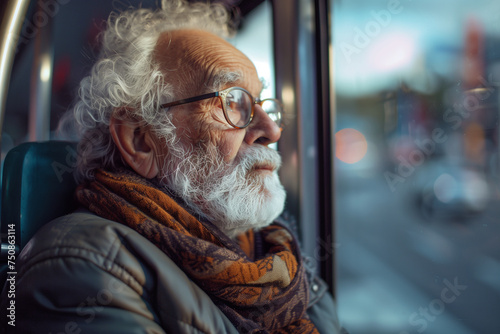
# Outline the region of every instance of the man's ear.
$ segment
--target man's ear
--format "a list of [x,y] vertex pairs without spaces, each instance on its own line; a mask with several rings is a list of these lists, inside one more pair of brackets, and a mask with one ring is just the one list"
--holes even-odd
[[[144,127],[138,122],[125,116],[118,118],[115,110],[110,119],[110,123],[109,127],[112,138],[126,163],[136,172],[144,177],[149,179],[158,175],[159,171],[159,167],[157,161],[157,143],[152,136],[151,131]],[[119,113],[123,115],[125,113]]]

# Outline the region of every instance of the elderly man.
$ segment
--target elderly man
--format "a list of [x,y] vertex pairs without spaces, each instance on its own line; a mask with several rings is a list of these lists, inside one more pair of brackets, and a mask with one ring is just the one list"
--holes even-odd
[[76,121],[80,135],[77,177],[81,184],[75,192],[82,209],[46,225],[21,253],[17,281],[18,318],[14,329],[20,333],[335,333],[337,328],[332,300],[321,286],[321,282],[306,271],[297,243],[284,225],[275,221],[283,209],[285,194],[277,176],[280,160],[279,154],[267,146],[280,138],[282,109],[279,101],[258,99],[262,86],[252,62],[223,38],[229,34],[227,14],[218,7],[204,4],[187,4],[179,0],[164,2],[162,10],[131,10],[111,16],[102,38],[101,55],[88,77],[81,81],[80,98],[71,114]]

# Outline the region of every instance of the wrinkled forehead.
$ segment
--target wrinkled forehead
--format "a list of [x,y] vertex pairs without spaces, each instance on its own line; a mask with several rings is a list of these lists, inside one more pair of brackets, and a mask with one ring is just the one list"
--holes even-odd
[[221,89],[225,86],[238,85],[243,86],[257,96],[262,87],[254,65],[246,56],[227,41],[211,33],[199,30],[177,30],[163,33],[159,38],[155,50],[154,57],[159,63],[168,83],[184,86],[180,89],[194,89],[200,92],[204,90]]

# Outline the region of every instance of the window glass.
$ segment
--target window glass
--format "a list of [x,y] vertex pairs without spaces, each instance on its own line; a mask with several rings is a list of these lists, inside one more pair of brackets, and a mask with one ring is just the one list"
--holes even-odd
[[272,31],[272,10],[270,2],[265,1],[254,9],[243,19],[241,28],[235,37],[231,40],[232,44],[246,55],[252,61],[256,68],[259,76],[265,85],[260,98],[266,98],[275,97],[274,62]]
[[332,34],[335,68],[333,77],[336,103],[335,168],[337,295],[340,322],[353,334],[368,333],[452,333],[456,334],[495,333],[500,329],[500,214],[499,144],[500,23],[500,2],[492,0],[467,1],[463,0],[369,0],[332,1]]

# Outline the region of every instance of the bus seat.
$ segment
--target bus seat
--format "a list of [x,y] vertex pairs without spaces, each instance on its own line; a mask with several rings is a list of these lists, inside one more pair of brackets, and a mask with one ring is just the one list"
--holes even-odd
[[0,225],[2,238],[0,264],[0,273],[2,280],[7,270],[7,258],[10,242],[15,241],[16,249],[21,250],[41,226],[58,217],[67,214],[76,208],[76,203],[73,198],[73,194],[76,184],[73,176],[73,172],[76,165],[76,143],[64,141],[47,141],[45,142],[29,142],[21,144],[8,152],[4,162],[2,180],[1,216]]

